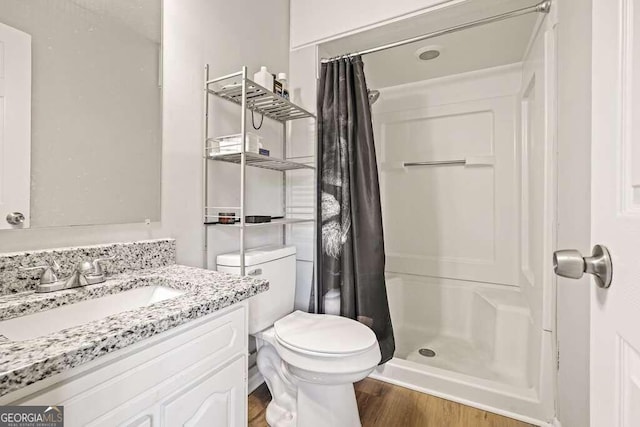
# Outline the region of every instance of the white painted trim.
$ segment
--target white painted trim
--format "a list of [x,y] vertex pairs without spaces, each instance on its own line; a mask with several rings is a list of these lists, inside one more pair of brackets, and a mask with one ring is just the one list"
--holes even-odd
[[[531,58],[525,57],[523,82],[527,82],[519,98],[523,98],[530,82],[540,73],[543,78],[535,84],[543,84],[542,90],[544,94],[544,113],[542,134],[544,141],[544,157],[543,161],[544,179],[542,194],[543,212],[543,235],[542,239],[543,261],[541,282],[542,288],[541,300],[542,308],[539,314],[543,335],[539,375],[540,381],[539,390],[542,406],[553,405],[553,413],[557,411],[557,392],[555,384],[557,380],[557,364],[556,307],[556,293],[557,281],[550,262],[553,252],[557,247],[558,190],[557,151],[557,45],[557,34],[554,20],[544,18],[535,38],[535,43],[542,43],[542,57],[534,60],[543,62],[544,68],[533,67],[531,70],[527,69],[527,60],[531,61]],[[523,148],[521,169],[526,161],[526,153]],[[525,171],[521,170],[521,176],[526,176]],[[531,50],[527,55],[535,54]]]
[[248,376],[248,382],[247,380],[248,387],[248,391],[247,395],[251,394],[254,391],[265,382],[263,375],[259,372],[257,366],[253,366],[253,367],[249,369]]
[[551,260],[554,252],[557,248],[558,188],[558,163],[557,154],[558,150],[557,133],[558,96],[557,79],[557,31],[550,20],[544,35],[545,73],[545,129],[546,151],[545,168],[547,172],[547,179],[545,183],[545,203],[549,203],[545,207],[544,229],[546,230],[544,241],[544,246],[547,250],[544,254],[543,259],[547,260],[545,271],[546,279],[544,283],[542,321],[543,330],[554,331],[556,321],[556,297],[557,277],[553,271]]

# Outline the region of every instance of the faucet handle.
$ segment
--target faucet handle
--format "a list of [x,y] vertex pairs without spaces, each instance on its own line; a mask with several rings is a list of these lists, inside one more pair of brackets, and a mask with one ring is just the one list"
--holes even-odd
[[42,269],[43,271],[40,277],[40,284],[49,284],[57,282],[59,280],[58,275],[60,268],[59,264],[54,260],[52,265],[46,262],[42,265],[30,267],[18,267],[22,271],[29,271],[38,270]]
[[102,263],[109,261],[116,260],[116,255],[102,258],[95,259],[93,262],[92,260],[93,271],[92,275],[104,275],[104,271],[103,268]]
[[84,275],[90,274],[94,274],[94,270],[92,262],[86,261],[82,261],[76,265],[76,272],[81,274]]

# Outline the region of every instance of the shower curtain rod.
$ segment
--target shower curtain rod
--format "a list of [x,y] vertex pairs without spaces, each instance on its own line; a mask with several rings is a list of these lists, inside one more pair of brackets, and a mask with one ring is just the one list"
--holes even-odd
[[535,5],[519,9],[493,16],[462,24],[429,33],[411,38],[372,48],[353,53],[346,54],[331,58],[323,58],[320,62],[325,63],[338,59],[353,57],[359,55],[365,55],[378,52],[416,42],[448,34],[462,30],[479,26],[532,13],[549,13],[551,6],[551,0],[545,0]]

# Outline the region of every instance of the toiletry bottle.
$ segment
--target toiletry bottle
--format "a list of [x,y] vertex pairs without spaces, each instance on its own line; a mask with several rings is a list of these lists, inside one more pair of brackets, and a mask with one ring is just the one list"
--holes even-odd
[[278,80],[277,80],[275,75],[273,75],[274,79],[274,86],[273,91],[276,95],[281,96],[283,96],[283,87],[282,83]]
[[268,90],[273,91],[274,87],[274,79],[273,74],[269,73],[266,66],[262,66],[260,70],[254,74],[254,82],[261,86],[262,86]]
[[282,87],[282,91],[281,96],[287,99],[289,99],[289,90],[288,85],[287,74],[285,73],[280,73],[278,74],[278,78],[277,80],[281,83]]

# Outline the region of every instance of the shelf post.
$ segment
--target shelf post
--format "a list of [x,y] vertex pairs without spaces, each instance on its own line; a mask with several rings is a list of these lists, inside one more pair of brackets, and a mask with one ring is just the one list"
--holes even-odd
[[204,237],[203,242],[204,246],[203,251],[203,267],[208,270],[208,233],[209,231],[206,225],[207,219],[207,212],[206,208],[208,204],[208,164],[206,152],[207,142],[209,133],[208,130],[209,104],[208,97],[209,66],[207,63],[204,68],[203,109],[203,142],[202,193],[202,211],[203,219]]
[[241,145],[240,149],[241,154],[240,191],[240,275],[245,276],[245,221],[246,171],[246,126],[247,104],[247,66],[242,66],[242,78],[241,123]]
[[[287,175],[286,171],[282,171],[282,198],[283,196],[282,205],[283,217],[288,217],[287,206]],[[282,157],[285,161],[287,158],[287,123],[286,121],[282,123],[283,128],[282,131]],[[287,245],[287,232],[290,226],[285,225],[282,230],[282,239],[283,245]]]

